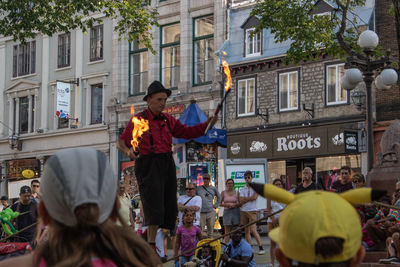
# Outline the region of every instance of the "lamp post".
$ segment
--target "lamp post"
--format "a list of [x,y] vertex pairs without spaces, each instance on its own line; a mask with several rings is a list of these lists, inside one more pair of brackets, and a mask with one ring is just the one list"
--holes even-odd
[[375,60],[374,53],[375,49],[379,43],[379,39],[376,33],[369,30],[367,30],[360,34],[358,41],[358,45],[363,49],[363,53],[352,52],[345,64],[346,73],[341,80],[342,87],[347,90],[353,90],[359,82],[364,81],[366,88],[366,104],[367,126],[367,157],[368,155],[367,168],[368,172],[372,169],[373,165],[374,152],[373,149],[373,139],[372,94],[372,84],[374,81],[374,76],[376,71],[382,71],[375,79],[375,86],[379,89],[387,89],[397,82],[397,72],[390,67],[393,61],[390,55],[390,50],[387,51],[385,56]]

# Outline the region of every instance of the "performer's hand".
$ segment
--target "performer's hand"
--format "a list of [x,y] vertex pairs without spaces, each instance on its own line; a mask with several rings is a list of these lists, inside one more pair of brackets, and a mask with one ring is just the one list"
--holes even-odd
[[135,154],[132,148],[129,148],[128,152],[124,154],[130,158],[130,159],[135,160],[138,158],[138,155]]

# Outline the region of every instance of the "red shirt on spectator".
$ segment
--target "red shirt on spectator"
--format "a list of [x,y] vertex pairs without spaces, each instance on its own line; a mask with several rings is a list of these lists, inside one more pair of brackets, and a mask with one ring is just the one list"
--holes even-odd
[[[141,113],[137,114],[138,117],[148,120],[153,140],[153,145],[154,153],[158,154],[171,152],[172,141],[172,137],[179,138],[190,139],[200,137],[204,132],[207,126],[206,122],[193,126],[186,126],[172,116],[166,113],[162,113],[157,119],[149,109],[144,110],[145,116]],[[149,131],[146,131],[141,138],[142,139],[139,143],[139,153],[142,155],[150,154],[151,145]],[[131,143],[132,137],[132,131],[134,127],[132,120],[130,120],[120,137],[128,147],[132,147]]]

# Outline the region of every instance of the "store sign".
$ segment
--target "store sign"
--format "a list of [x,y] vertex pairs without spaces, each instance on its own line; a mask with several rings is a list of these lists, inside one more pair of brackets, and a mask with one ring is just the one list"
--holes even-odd
[[358,152],[358,134],[357,132],[353,132],[345,131],[344,134],[344,140],[345,152],[351,154],[357,154]]
[[[313,126],[281,131],[276,131],[249,133],[232,135],[228,135],[228,158],[257,158],[282,159],[307,156],[345,154],[345,146],[344,129],[350,129],[355,125],[351,124],[332,125],[315,127]],[[349,147],[354,138],[349,138]],[[348,153],[357,153],[355,150]]]
[[6,162],[6,175],[7,179],[29,178],[36,178],[40,177],[40,161],[36,159],[23,159],[19,160],[11,160]]
[[183,113],[185,109],[185,105],[181,104],[183,105],[176,105],[167,107],[162,111],[164,112],[172,115],[175,114]]

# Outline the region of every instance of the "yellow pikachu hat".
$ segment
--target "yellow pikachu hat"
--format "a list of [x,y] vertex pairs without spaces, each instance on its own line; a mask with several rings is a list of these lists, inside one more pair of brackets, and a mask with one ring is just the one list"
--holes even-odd
[[[361,246],[362,232],[359,215],[351,204],[358,204],[370,202],[386,194],[386,191],[374,190],[370,188],[366,188],[351,190],[341,194],[324,191],[309,191],[295,195],[285,190],[269,184],[258,184],[254,183],[250,185],[258,193],[266,198],[282,203],[288,204],[279,217],[280,226],[274,229],[269,233],[269,237],[277,243],[284,254],[289,258],[296,261],[305,263],[314,264],[333,262],[342,262],[350,259],[354,256]],[[315,244],[317,240],[324,237],[334,237],[343,239],[343,250],[341,254],[326,258],[315,254]]]

